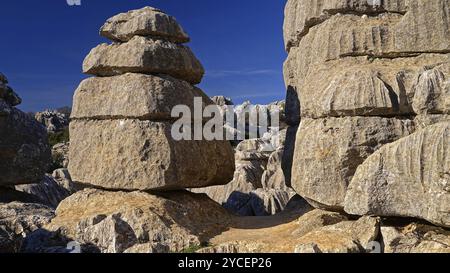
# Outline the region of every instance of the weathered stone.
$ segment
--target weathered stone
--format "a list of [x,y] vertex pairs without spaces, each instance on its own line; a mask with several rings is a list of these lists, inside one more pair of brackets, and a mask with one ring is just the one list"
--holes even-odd
[[43,112],[39,112],[35,114],[35,118],[36,120],[47,128],[47,132],[51,133],[55,133],[60,132],[68,128],[69,124],[69,116],[63,113],[61,113],[56,110],[47,110]]
[[450,154],[450,122],[443,122],[428,127],[395,142],[384,146],[366,160],[357,170],[349,187],[345,201],[345,211],[350,214],[361,215],[368,215],[414,217],[420,218],[441,226],[450,227]]
[[450,253],[450,232],[446,230],[437,227],[414,223],[404,227],[384,226],[380,227],[383,240],[384,250],[385,253]]
[[422,129],[434,124],[441,122],[450,121],[450,115],[442,114],[419,114],[421,115],[417,115],[414,119],[414,122],[417,129]]
[[112,253],[128,252],[139,249],[138,245],[150,243],[157,244],[165,248],[167,252],[179,252],[193,245],[198,245],[208,242],[209,238],[221,232],[229,224],[230,216],[225,210],[205,196],[184,192],[171,192],[159,197],[142,192],[110,192],[90,189],[76,193],[62,202],[56,211],[57,215],[46,228],[50,230],[62,230],[65,235],[74,239],[83,244],[90,243],[97,247],[101,252]]
[[[424,67],[440,64],[444,60],[450,60],[450,55],[430,54],[424,54],[416,58],[379,59],[371,61],[364,57],[354,58],[346,58],[313,66],[307,75],[299,76],[297,83],[301,105],[301,117],[307,117],[318,118],[330,116],[338,117],[343,116],[388,116],[409,115],[413,114],[412,104],[415,91],[414,85]],[[438,91],[427,91],[442,93]],[[424,94],[419,96],[425,98]]]
[[51,150],[52,157],[53,163],[53,167],[62,168],[67,168],[69,163],[69,150],[70,144],[69,142],[65,142],[63,143],[59,143],[54,145]]
[[332,225],[328,225],[308,233],[300,238],[300,242],[296,249],[297,252],[305,251],[311,253],[311,246],[314,251],[313,253],[356,253],[368,251],[370,244],[378,238],[380,220],[377,218],[367,217],[363,217],[356,221],[345,221]]
[[192,189],[193,192],[207,194],[212,199],[218,203],[225,206],[228,209],[234,213],[238,213],[248,202],[250,198],[250,192],[262,187],[261,179],[266,165],[259,161],[238,161],[236,164],[236,168],[233,179],[231,182],[225,185],[208,187],[206,188]]
[[195,84],[200,83],[204,73],[203,67],[188,47],[172,43],[167,41],[155,40],[138,36],[136,36],[126,43],[109,45],[107,44],[102,44],[93,49],[85,59],[83,65],[83,72],[89,74],[100,76],[111,76],[123,74],[129,72],[135,73],[156,74],[166,74],[185,81]]
[[413,103],[414,111],[419,114],[450,114],[450,61],[444,64],[430,69],[425,69],[425,71],[420,74],[414,87],[414,98]]
[[263,188],[272,189],[286,190],[288,187],[286,184],[285,178],[282,167],[282,160],[284,152],[284,148],[282,148],[272,153],[268,160],[267,167],[262,177],[261,182]]
[[374,15],[386,12],[399,13],[405,13],[407,5],[406,0],[396,1],[398,0],[379,1],[378,4],[375,0],[372,6],[368,0],[353,0],[349,1],[341,0],[288,0],[285,10],[284,37],[287,50],[294,46],[296,46],[303,36],[307,35],[311,27],[320,24],[334,15],[340,13],[358,14],[361,15],[365,14],[370,15]]
[[4,203],[0,204],[0,253],[16,253],[20,251],[24,239],[27,235],[36,230],[49,223],[54,216],[53,210],[43,205],[31,203],[10,202],[12,203]]
[[[250,197],[247,205],[243,208],[241,208],[241,211],[248,211],[244,215],[251,216],[267,216],[274,215],[283,211],[293,196],[297,194],[291,189],[279,189],[261,188],[255,190],[250,193]],[[239,215],[243,215],[243,213],[239,213]]]
[[200,89],[195,87],[184,81],[178,80],[169,76],[156,76],[131,73],[118,76],[90,78],[83,81],[75,92],[71,119],[100,119],[123,118],[132,118],[144,120],[168,120],[172,119],[171,114],[173,108],[178,105],[185,105],[189,107],[194,114],[194,97],[202,98],[203,106],[214,104]]
[[314,230],[319,229],[325,226],[333,225],[339,223],[343,221],[347,221],[348,219],[347,217],[339,213],[335,212],[331,212],[318,209],[315,209],[306,213],[299,218],[298,217],[297,223],[298,227],[291,233],[295,236],[301,237],[305,235]]
[[169,190],[210,186],[224,184],[232,180],[234,169],[233,152],[230,144],[225,141],[175,141],[171,135],[171,123],[134,120],[119,120],[87,121],[79,120],[71,122],[71,137],[69,170],[74,182],[110,189],[139,190]]
[[36,184],[24,185],[20,185],[15,187],[18,191],[27,193],[35,196],[41,200],[41,203],[53,208],[56,208],[60,202],[66,198],[71,194],[70,190],[63,185],[59,184],[59,181],[55,179],[50,175],[46,175],[40,183]]
[[0,186],[26,184],[39,182],[44,175],[50,163],[50,151],[47,138],[47,134],[44,127],[28,115],[9,105],[0,100],[0,174]]
[[[432,1],[422,0],[409,1],[405,12],[405,3],[399,5],[398,1],[387,1],[384,7],[372,7],[368,5],[366,0],[350,1],[338,0],[340,1],[313,1],[290,1],[286,8],[287,18],[285,22],[285,37],[288,50],[293,46],[304,47],[309,44],[314,49],[314,44],[321,40],[323,45],[315,49],[330,51],[328,56],[338,53],[345,55],[367,54],[384,55],[403,53],[432,52],[443,52],[449,50],[449,26],[445,23],[448,19],[449,3],[445,0]],[[316,8],[318,17],[311,16],[310,8],[304,6],[312,3],[312,8]],[[322,2],[329,2],[331,15],[321,15],[328,7]],[[393,12],[383,12],[386,8]],[[295,22],[298,15],[298,23]],[[366,14],[371,16],[360,16]],[[345,7],[347,3],[349,7]]]
[[145,7],[138,10],[132,10],[112,17],[101,27],[100,34],[105,37],[112,40],[125,42],[128,41],[137,35],[163,39],[171,41],[175,43],[185,43],[190,41],[189,37],[178,23],[174,17],[170,16],[158,9],[151,7]]
[[292,186],[296,192],[309,201],[316,207],[337,210],[342,210],[347,187],[351,180],[357,168],[368,157],[383,145],[397,140],[413,132],[412,122],[408,120],[373,117],[346,117],[344,118],[310,119],[303,119],[297,134],[296,149],[293,162],[292,181]]

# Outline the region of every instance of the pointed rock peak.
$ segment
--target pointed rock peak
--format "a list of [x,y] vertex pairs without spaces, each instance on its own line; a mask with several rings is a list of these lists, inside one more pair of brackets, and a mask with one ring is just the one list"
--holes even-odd
[[158,9],[151,7],[145,7],[138,10],[132,10],[128,12],[119,14],[107,20],[107,22],[100,28],[100,34],[105,37],[114,41],[126,42],[135,36],[142,36],[156,38],[177,43],[186,43],[190,41],[189,37],[178,23],[175,18]]

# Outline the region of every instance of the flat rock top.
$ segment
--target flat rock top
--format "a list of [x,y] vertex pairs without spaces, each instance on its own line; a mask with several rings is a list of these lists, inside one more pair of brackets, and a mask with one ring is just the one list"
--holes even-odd
[[164,39],[177,43],[185,43],[190,41],[189,37],[178,23],[175,18],[158,9],[151,7],[145,7],[138,10],[132,10],[128,12],[119,14],[107,20],[107,22],[100,28],[100,34],[105,37],[114,41],[118,41],[125,42],[130,40],[134,36],[138,35]]

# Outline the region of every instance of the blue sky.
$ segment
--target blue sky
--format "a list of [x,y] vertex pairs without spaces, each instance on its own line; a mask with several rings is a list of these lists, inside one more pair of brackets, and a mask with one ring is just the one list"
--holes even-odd
[[107,40],[98,35],[99,28],[108,18],[118,13],[147,6],[157,7],[176,17],[179,22],[191,37],[192,42],[188,44],[205,67],[207,73],[200,86],[208,95],[225,95],[231,97],[237,104],[248,98],[255,103],[264,103],[285,98],[285,89],[282,74],[282,64],[286,57],[283,47],[282,25],[285,0],[81,0],[82,5],[78,7],[69,7],[65,0],[4,0],[1,5],[2,14],[0,18],[1,34],[0,53],[0,70],[9,78],[10,84],[22,98],[24,102],[18,107],[25,111],[34,111],[71,105],[73,93],[80,81],[88,76],[82,74],[81,65],[84,58],[93,47]]

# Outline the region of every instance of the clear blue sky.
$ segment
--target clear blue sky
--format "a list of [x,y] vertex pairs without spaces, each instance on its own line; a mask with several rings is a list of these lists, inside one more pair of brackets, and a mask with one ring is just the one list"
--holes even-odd
[[81,0],[82,5],[78,7],[69,7],[65,0],[6,0],[1,2],[0,30],[0,70],[9,78],[10,84],[22,98],[24,102],[19,108],[25,111],[34,111],[71,105],[73,93],[80,81],[87,76],[82,74],[81,65],[84,58],[93,47],[107,40],[98,35],[98,30],[106,19],[118,13],[146,6],[157,7],[176,17],[179,22],[191,37],[192,42],[188,44],[205,67],[207,74],[199,86],[209,95],[225,95],[233,98],[237,104],[248,98],[255,103],[263,103],[285,98],[285,89],[282,76],[282,64],[286,57],[283,47],[282,31],[284,0],[87,0]]

